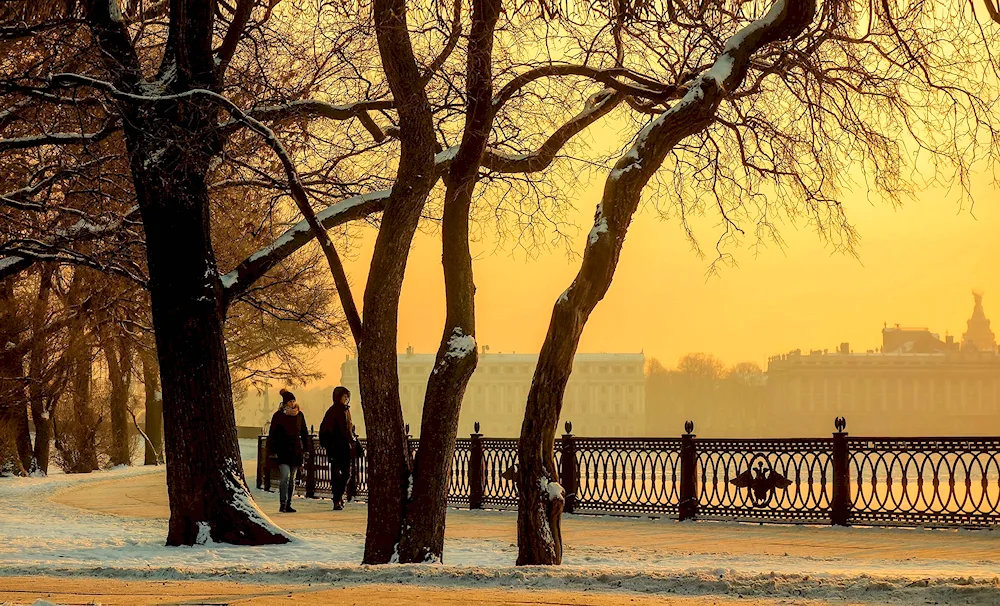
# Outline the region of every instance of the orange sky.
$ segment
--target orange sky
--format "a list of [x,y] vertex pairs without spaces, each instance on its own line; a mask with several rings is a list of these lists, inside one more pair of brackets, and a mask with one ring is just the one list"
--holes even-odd
[[[858,259],[829,250],[806,225],[784,225],[785,249],[772,245],[756,254],[747,246],[731,249],[739,264],[709,278],[707,260],[695,255],[676,222],[662,220],[650,210],[641,211],[630,229],[611,290],[589,320],[579,352],[643,352],[671,367],[684,352],[711,352],[729,364],[750,359],[766,367],[767,356],[795,349],[832,349],[845,340],[857,351],[879,346],[883,322],[928,327],[935,332],[961,335],[972,308],[971,289],[984,290],[987,315],[1000,319],[1000,275],[994,263],[1000,258],[1000,208],[989,176],[980,174],[974,182],[975,212],[961,207],[956,193],[938,190],[924,192],[898,210],[885,203],[871,203],[861,194],[846,194],[847,211],[861,234]],[[478,342],[489,345],[492,352],[537,352],[545,333],[552,304],[573,278],[579,264],[560,248],[527,260],[523,252],[496,251],[490,242],[474,247],[477,291]],[[417,234],[404,283],[399,322],[399,351],[411,344],[417,352],[435,352],[441,334],[444,310],[439,242],[434,235]],[[574,250],[581,251],[603,183],[597,176],[582,187],[576,205],[578,231]],[[348,268],[359,304],[375,233],[368,229]],[[346,350],[321,352],[317,360],[326,377],[310,386],[336,385]],[[703,247],[711,252],[712,230],[703,231]]]

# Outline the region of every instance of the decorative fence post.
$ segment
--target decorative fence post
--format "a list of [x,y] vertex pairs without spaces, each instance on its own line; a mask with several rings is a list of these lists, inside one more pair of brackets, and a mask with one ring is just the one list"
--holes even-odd
[[268,437],[264,436],[262,441],[264,445],[263,451],[264,453],[264,463],[263,467],[264,473],[264,490],[270,492],[272,489],[272,483],[270,459],[270,455],[268,445]]
[[680,468],[680,486],[679,519],[681,521],[692,519],[696,519],[698,511],[697,480],[697,453],[695,440],[696,436],[693,432],[694,424],[691,420],[685,422],[685,434],[681,436]]
[[314,429],[312,425],[310,432],[307,456],[306,481],[305,498],[316,498],[315,494],[316,478],[316,468],[315,445],[313,441]]
[[259,491],[263,486],[267,460],[265,440],[267,436],[263,435],[258,436],[257,453],[257,463],[256,486]]
[[480,424],[478,421],[474,423],[474,433],[470,435],[469,489],[469,509],[481,509],[483,501],[485,476],[482,437],[480,430]]
[[575,438],[572,434],[572,424],[569,420],[565,422],[565,433],[562,437],[561,448],[561,478],[565,493],[564,513],[573,513],[575,505],[576,495],[580,484],[576,456]]
[[831,508],[831,525],[848,526],[850,514],[850,479],[849,456],[846,427],[846,419],[838,416],[835,420],[835,426],[837,430],[833,435],[833,490]]

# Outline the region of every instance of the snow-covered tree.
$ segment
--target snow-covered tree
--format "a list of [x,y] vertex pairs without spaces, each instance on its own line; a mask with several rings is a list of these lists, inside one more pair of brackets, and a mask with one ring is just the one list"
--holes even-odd
[[[190,544],[205,538],[234,543],[284,542],[288,538],[262,515],[249,496],[239,458],[224,323],[230,304],[252,296],[248,284],[222,281],[212,240],[212,186],[237,189],[257,180],[264,191],[288,188],[266,174],[267,164],[256,151],[235,166],[228,183],[212,180],[225,153],[248,145],[247,138],[257,138],[265,150],[275,141],[259,135],[260,120],[285,123],[320,114],[331,120],[349,120],[368,108],[345,109],[317,101],[305,108],[288,104],[290,91],[300,92],[317,83],[296,81],[296,75],[320,79],[332,76],[321,67],[302,73],[294,44],[244,45],[249,37],[275,37],[274,23],[293,30],[297,15],[277,14],[277,3],[239,2],[234,6],[195,2],[119,5],[117,0],[76,3],[41,14],[26,7],[18,20],[5,21],[2,41],[5,45],[3,78],[5,137],[0,142],[3,160],[18,169],[24,185],[2,198],[4,211],[26,213],[47,223],[41,232],[22,224],[23,237],[10,238],[4,245],[0,276],[8,276],[38,261],[89,266],[130,279],[148,288],[162,387],[171,516],[167,544]],[[90,190],[91,208],[70,207],[68,199],[81,193],[68,186],[85,170],[97,187]],[[125,167],[130,191],[122,192],[100,171],[112,169],[109,159],[96,154],[108,149]],[[141,247],[142,262],[112,249],[124,243]],[[281,209],[272,203],[267,222],[281,228]],[[231,98],[255,107],[260,119],[245,114]],[[254,260],[273,266],[287,261],[287,256]],[[66,215],[78,215],[76,223],[66,223]],[[122,209],[122,198],[135,204]],[[331,170],[326,162],[315,170]]]
[[[628,105],[644,124],[609,171],[576,278],[555,303],[528,397],[519,446],[518,564],[559,564],[562,557],[560,521],[564,497],[552,451],[565,389],[579,341],[591,312],[609,290],[629,226],[648,183],[657,183],[657,202],[691,232],[689,217],[715,208],[720,226],[719,248],[739,240],[747,230],[761,240],[780,240],[775,226],[778,220],[807,218],[824,239],[841,249],[852,250],[856,236],[840,201],[841,188],[863,174],[874,191],[896,202],[912,185],[907,149],[919,151],[917,170],[925,173],[924,181],[957,177],[962,184],[977,150],[976,139],[992,152],[997,132],[987,109],[995,95],[982,76],[984,50],[957,24],[967,6],[919,0],[900,3],[878,2],[863,5],[837,0],[720,0],[692,2],[669,0],[661,2],[597,2],[608,18],[595,23],[584,16],[574,21],[581,54],[602,55],[612,66],[641,74],[649,92]],[[610,33],[599,39],[586,35],[589,26]]]

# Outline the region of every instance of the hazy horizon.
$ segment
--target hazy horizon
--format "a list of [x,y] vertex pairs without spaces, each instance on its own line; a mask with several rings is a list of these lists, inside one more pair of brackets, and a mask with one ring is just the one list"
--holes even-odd
[[[860,236],[856,258],[823,244],[810,226],[800,223],[779,226],[786,245],[755,248],[749,235],[742,245],[726,248],[738,264],[709,275],[716,233],[711,216],[693,221],[705,257],[698,258],[676,220],[662,220],[647,202],[632,224],[611,289],[592,315],[580,343],[579,352],[641,352],[671,368],[687,352],[711,353],[729,365],[750,360],[766,368],[767,357],[798,349],[832,349],[847,341],[856,352],[880,347],[883,323],[929,328],[933,332],[961,336],[973,306],[972,290],[983,291],[986,315],[1000,317],[1000,276],[989,261],[1000,258],[1000,242],[993,236],[1000,219],[990,175],[982,172],[972,175],[973,208],[956,193],[937,188],[921,192],[898,208],[857,193],[844,195],[845,207]],[[490,353],[536,353],[544,337],[553,302],[570,283],[580,263],[561,244],[529,256],[507,243],[498,250],[495,238],[485,237],[474,243],[478,344],[490,346]],[[439,235],[422,231],[415,236],[400,301],[398,351],[436,352],[445,318]],[[582,186],[567,220],[575,225],[571,251],[581,250],[603,182],[599,171]],[[359,305],[373,244],[374,229],[363,227],[352,238],[346,268]],[[337,385],[347,348],[334,348],[317,352],[316,365],[326,376],[306,384],[307,388]]]

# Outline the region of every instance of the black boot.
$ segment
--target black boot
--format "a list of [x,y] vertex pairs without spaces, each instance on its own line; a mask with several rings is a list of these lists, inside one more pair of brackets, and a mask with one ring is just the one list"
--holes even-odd
[[291,506],[291,502],[289,501],[285,506],[285,512],[288,513],[294,513],[297,511]]
[[286,507],[284,503],[282,502],[280,505],[279,512],[283,512],[282,513],[286,512]]

